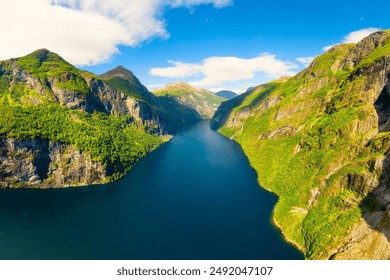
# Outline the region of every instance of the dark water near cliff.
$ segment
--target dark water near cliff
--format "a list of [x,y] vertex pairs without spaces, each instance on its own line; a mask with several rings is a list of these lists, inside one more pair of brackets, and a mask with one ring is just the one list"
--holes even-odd
[[140,161],[124,179],[112,184],[79,188],[44,190],[0,190],[0,259],[301,259],[302,255],[294,248],[283,241],[280,232],[271,225],[272,209],[277,200],[274,195],[261,189],[257,184],[255,171],[251,168],[239,145],[210,130],[208,122],[201,122],[179,133],[174,139]]

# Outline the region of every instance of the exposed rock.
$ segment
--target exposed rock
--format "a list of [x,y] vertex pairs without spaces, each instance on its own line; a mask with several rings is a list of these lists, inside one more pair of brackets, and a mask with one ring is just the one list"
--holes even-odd
[[81,152],[76,148],[72,146],[59,143],[52,143],[47,140],[43,140],[38,138],[26,140],[18,140],[10,137],[0,136],[0,187],[14,187],[49,188],[105,183],[108,175],[107,168],[100,163],[92,160],[90,156]]
[[379,31],[367,37],[363,40],[356,44],[352,50],[351,50],[347,56],[344,61],[344,65],[348,67],[354,67],[365,57],[374,51],[374,50],[388,41],[389,37],[388,33],[387,33],[383,31]]
[[295,135],[295,134],[299,131],[291,126],[284,126],[277,129],[267,133],[263,134],[258,137],[258,139],[278,139],[288,137]]
[[364,260],[371,260],[375,255],[375,259],[381,259],[386,260],[390,259],[390,243],[388,240],[390,237],[390,224],[385,212],[381,211],[367,214],[364,215],[364,219],[361,219],[352,230],[350,235],[346,237],[345,245],[332,254],[330,258],[337,260],[353,260],[357,259]]

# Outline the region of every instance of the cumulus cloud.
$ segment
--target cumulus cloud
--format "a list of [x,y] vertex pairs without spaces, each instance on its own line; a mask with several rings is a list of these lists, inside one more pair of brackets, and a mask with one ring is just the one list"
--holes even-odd
[[366,29],[362,29],[355,31],[354,31],[345,36],[341,42],[336,44],[327,46],[321,49],[325,50],[323,51],[327,51],[330,49],[334,46],[341,43],[357,43],[369,35],[380,30],[381,29],[375,28],[364,28]]
[[96,64],[106,61],[118,52],[118,46],[135,46],[146,40],[157,37],[167,38],[169,36],[163,18],[163,10],[168,8],[187,7],[192,7],[203,4],[211,4],[218,9],[232,4],[232,0],[108,0],[36,0],[32,1],[16,0],[0,0],[0,36],[1,40],[0,49],[0,59],[6,59],[21,56],[40,48],[46,48],[52,51],[57,52],[70,62],[77,65],[87,65]]
[[271,78],[277,78],[286,75],[294,75],[293,69],[298,68],[295,64],[277,59],[275,55],[271,54],[262,54],[256,57],[247,59],[246,58],[230,57],[212,57],[204,59],[201,63],[187,63],[176,61],[170,61],[171,67],[159,68],[152,68],[149,75],[170,78],[180,78],[197,76],[201,76],[201,79],[196,81],[191,82],[192,85],[200,87],[217,87],[226,82],[235,82],[255,78],[257,74],[261,74]]
[[233,4],[233,0],[170,0],[172,1],[168,1],[172,7],[176,7],[181,6],[190,7],[202,4],[212,4],[214,7],[219,8],[220,8],[231,5]]
[[381,29],[375,28],[367,28],[363,29],[349,33],[347,36],[345,36],[342,42],[343,43],[357,43],[369,35],[380,30]]
[[174,66],[170,67],[162,68],[155,68],[151,69],[150,73],[153,77],[154,76],[169,78],[184,78],[194,76],[200,74],[202,71],[202,66],[198,64],[185,63],[177,61],[167,61]]
[[322,50],[326,52],[326,51],[330,50],[333,46],[338,45],[336,44],[334,45],[329,45],[322,48]]
[[300,58],[296,58],[296,62],[297,61],[302,64],[302,65],[307,66],[313,61],[315,57],[298,57]]

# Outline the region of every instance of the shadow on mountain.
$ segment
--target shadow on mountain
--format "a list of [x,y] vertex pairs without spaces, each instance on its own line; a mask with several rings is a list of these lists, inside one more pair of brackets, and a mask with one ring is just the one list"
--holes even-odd
[[[390,243],[390,148],[390,137],[384,137],[382,145],[382,149],[385,149],[384,154],[386,157],[382,162],[381,168],[376,167],[379,163],[375,161],[370,162],[370,171],[375,173],[378,169],[380,170],[379,183],[362,201],[359,206],[364,214],[363,217],[367,224],[373,229],[384,234]],[[378,115],[378,133],[390,131],[390,83],[387,82],[380,94],[374,105]],[[387,77],[389,81],[390,74]]]
[[164,96],[154,97],[153,106],[168,122],[168,133],[175,133],[176,131],[184,126],[203,120],[202,116],[194,109],[188,107],[182,104],[174,98]]
[[210,126],[213,130],[217,130],[226,124],[226,122],[234,109],[235,108],[241,105],[247,96],[251,93],[252,93],[252,90],[251,90],[234,98],[221,103],[221,104],[218,109],[215,113],[211,120],[210,125]]

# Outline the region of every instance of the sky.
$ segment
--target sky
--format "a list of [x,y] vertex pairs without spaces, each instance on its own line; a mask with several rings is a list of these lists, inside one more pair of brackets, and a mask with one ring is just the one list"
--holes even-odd
[[312,60],[335,44],[357,42],[371,33],[381,29],[390,29],[390,1],[378,0],[372,2],[357,0],[353,1],[337,0],[297,0],[293,1],[283,0],[263,1],[257,0],[65,0],[0,0],[0,60],[23,56],[43,47],[57,53],[71,63],[82,69],[99,74],[121,65],[130,70],[151,90],[176,81],[182,81],[214,91],[225,89],[241,93],[248,88],[285,76],[292,76],[305,68]]

